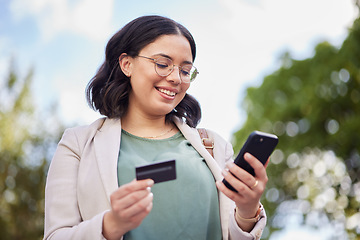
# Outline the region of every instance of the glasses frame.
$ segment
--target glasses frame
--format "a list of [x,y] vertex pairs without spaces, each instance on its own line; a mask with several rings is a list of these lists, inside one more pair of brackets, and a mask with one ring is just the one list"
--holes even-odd
[[[154,67],[155,71],[158,75],[162,77],[166,77],[169,76],[174,70],[176,65],[180,71],[181,69],[182,71],[182,66],[173,64],[168,74],[162,75],[158,73],[157,69],[157,65],[156,61],[160,58],[164,58],[168,59],[173,63],[173,62],[170,58],[166,57],[152,58],[144,56],[139,55],[136,57],[139,57],[150,60],[154,63]],[[188,83],[193,82],[199,73],[198,69],[193,65],[191,64],[186,64],[188,65],[192,65],[192,66],[195,70],[194,69],[195,77],[192,78],[190,75],[190,80],[183,80],[180,73],[179,74],[181,81]]]

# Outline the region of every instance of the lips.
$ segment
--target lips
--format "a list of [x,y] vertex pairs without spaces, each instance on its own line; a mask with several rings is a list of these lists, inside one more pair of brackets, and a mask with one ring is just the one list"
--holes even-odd
[[157,88],[158,91],[171,97],[173,97],[177,94],[175,92],[165,89],[161,88]]

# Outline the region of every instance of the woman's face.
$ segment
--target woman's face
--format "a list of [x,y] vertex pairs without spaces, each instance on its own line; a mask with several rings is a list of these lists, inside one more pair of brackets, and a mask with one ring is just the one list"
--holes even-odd
[[[132,89],[129,96],[129,111],[137,111],[138,113],[148,117],[163,117],[174,109],[184,97],[191,83],[185,83],[180,79],[179,70],[176,66],[172,73],[165,77],[160,76],[156,73],[154,61],[141,57],[135,57],[130,59],[129,69],[130,79]],[[145,47],[140,51],[139,56],[143,56],[156,59],[156,58],[165,56],[171,59],[173,63],[177,66],[192,62],[192,55],[190,45],[187,39],[181,35],[163,35]]]

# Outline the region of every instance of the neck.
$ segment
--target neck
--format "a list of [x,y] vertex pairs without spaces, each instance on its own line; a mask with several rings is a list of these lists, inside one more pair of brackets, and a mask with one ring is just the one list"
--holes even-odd
[[154,117],[144,116],[140,114],[137,114],[129,112],[121,119],[122,125],[122,129],[134,135],[146,138],[166,138],[173,135],[173,131],[175,130],[173,123],[166,123],[165,116]]

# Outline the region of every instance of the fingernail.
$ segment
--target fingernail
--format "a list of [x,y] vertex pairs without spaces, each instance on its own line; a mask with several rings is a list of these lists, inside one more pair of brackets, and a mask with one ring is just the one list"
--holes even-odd
[[148,187],[146,188],[149,193],[151,192],[151,187]]
[[148,186],[150,187],[154,185],[154,181],[152,180],[148,180],[147,183]]
[[222,175],[224,176],[228,175],[228,171],[224,170],[222,170]]

